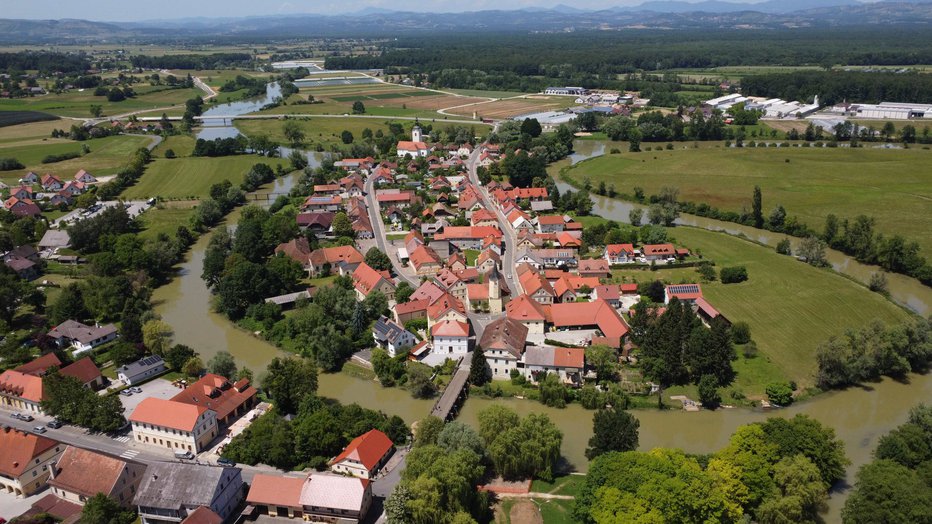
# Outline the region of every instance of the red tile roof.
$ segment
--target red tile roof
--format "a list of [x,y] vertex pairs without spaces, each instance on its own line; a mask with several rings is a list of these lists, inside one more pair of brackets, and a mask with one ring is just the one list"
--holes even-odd
[[427,312],[429,318],[435,319],[439,318],[451,310],[457,311],[464,316],[466,315],[466,310],[461,301],[448,292],[444,292],[442,296],[433,301],[428,308]]
[[348,264],[358,264],[364,262],[364,256],[353,246],[340,246],[336,247],[330,247],[317,249],[310,253],[309,258],[312,264],[319,267],[327,263],[334,266],[341,262],[345,262]]
[[13,369],[26,374],[39,376],[44,374],[51,366],[61,366],[61,360],[53,353],[49,353]]
[[672,244],[666,243],[668,244],[646,245],[642,246],[641,250],[643,255],[647,256],[668,255],[672,256],[675,255],[675,249]]
[[249,505],[266,505],[290,507],[300,507],[300,496],[305,480],[304,478],[298,478],[275,476],[263,474],[256,474],[253,478],[246,500]]
[[555,291],[549,281],[542,275],[533,271],[527,271],[520,276],[519,279],[522,287],[527,295],[533,295],[542,289],[547,295],[554,296],[556,295]]
[[559,279],[554,286],[554,291],[556,292],[556,296],[562,296],[567,292],[571,290],[575,292],[584,287],[588,287],[591,291],[600,285],[599,279],[595,277],[587,277],[572,275],[565,275]]
[[413,252],[409,253],[409,260],[416,270],[420,270],[423,266],[433,264],[439,267],[441,264],[440,256],[431,248],[420,244]]
[[49,484],[55,487],[90,498],[99,493],[110,494],[127,464],[124,460],[85,449],[72,446],[67,446],[55,466],[55,478],[49,480]]
[[185,431],[192,431],[197,424],[200,416],[209,409],[202,405],[195,405],[152,397],[143,400],[136,408],[128,420],[136,422]]
[[198,406],[204,406],[217,412],[218,419],[224,419],[243,405],[251,405],[257,394],[257,390],[249,384],[249,380],[237,382],[240,387],[236,387],[224,377],[214,374],[205,374],[204,376],[173,397],[172,401]]
[[0,430],[0,473],[11,478],[16,478],[23,474],[37,456],[39,456],[60,443],[56,441],[33,433],[28,433],[9,427],[5,427]]
[[695,300],[703,296],[700,284],[676,284],[672,285],[666,286],[665,291],[666,298],[677,298],[680,300]]
[[506,304],[506,316],[517,321],[550,321],[549,307],[538,303],[525,294],[512,300]]
[[0,392],[25,399],[32,402],[37,403],[44,399],[44,395],[42,378],[37,376],[26,374],[13,370],[8,370],[0,374]]
[[428,304],[432,303],[445,294],[446,291],[430,280],[426,280],[410,295],[410,300],[413,301],[426,300]]
[[372,268],[363,261],[357,267],[352,276],[355,288],[361,293],[366,296],[376,288],[383,279],[385,279],[384,275]]
[[565,224],[565,218],[561,215],[542,215],[537,218],[539,225],[561,225]]
[[502,232],[495,226],[452,226],[444,228],[443,232],[434,236],[438,240],[463,239],[483,239],[489,236],[499,239],[502,237]]
[[597,300],[587,303],[576,303],[554,304],[551,308],[551,313],[553,317],[553,322],[556,327],[566,327],[570,328],[577,327],[597,327],[606,337],[622,337],[629,331],[628,327],[614,308],[604,300]]
[[394,443],[382,432],[376,429],[372,429],[366,433],[355,438],[350,443],[341,453],[330,462],[331,465],[337,464],[345,460],[354,461],[362,464],[367,470],[372,471],[392,448]]
[[95,364],[92,358],[88,356],[81,359],[61,369],[60,373],[65,376],[70,376],[79,380],[83,385],[101,377],[101,373]]
[[577,269],[580,274],[587,273],[609,273],[610,271],[608,261],[603,258],[601,259],[586,259],[580,260]]
[[457,337],[468,337],[469,333],[469,325],[463,322],[452,320],[444,320],[433,325],[431,329],[431,335],[434,337],[438,336]]
[[209,508],[205,506],[199,506],[184,519],[180,524],[222,524],[223,520],[222,518]]
[[554,365],[558,367],[565,367],[582,369],[584,366],[584,357],[585,353],[583,348],[574,348],[554,347]]
[[622,253],[626,253],[631,257],[634,253],[634,249],[633,244],[611,244],[606,246],[606,250],[607,254],[611,257],[619,257]]

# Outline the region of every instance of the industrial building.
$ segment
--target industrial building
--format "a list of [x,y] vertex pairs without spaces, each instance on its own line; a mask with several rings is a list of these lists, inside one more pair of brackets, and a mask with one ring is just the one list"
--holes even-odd
[[562,95],[583,96],[588,94],[588,89],[581,87],[571,87],[549,87],[544,90],[544,94],[549,95]]
[[902,120],[911,119],[919,119],[932,118],[932,105],[926,104],[916,104],[902,103],[882,102],[879,104],[850,104],[844,108],[843,114],[850,117],[868,119]]

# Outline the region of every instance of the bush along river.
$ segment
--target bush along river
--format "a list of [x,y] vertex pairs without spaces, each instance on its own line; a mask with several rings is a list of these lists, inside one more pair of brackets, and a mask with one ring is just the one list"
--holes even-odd
[[[737,427],[773,416],[792,416],[798,413],[806,414],[833,428],[845,443],[847,455],[852,462],[847,471],[847,482],[851,483],[858,468],[869,461],[879,437],[906,421],[909,409],[919,402],[932,398],[932,375],[910,375],[908,381],[883,380],[863,386],[827,393],[778,411],[768,412],[746,409],[727,409],[697,412],[640,410],[633,412],[640,422],[640,449],[647,450],[657,447],[676,447],[692,453],[711,453],[723,447]],[[202,236],[191,248],[175,279],[155,291],[153,298],[157,312],[174,328],[174,341],[194,347],[205,361],[220,351],[230,351],[239,365],[246,365],[260,376],[272,358],[286,354],[262,339],[241,329],[211,309],[211,294],[200,277],[206,248],[210,237],[209,233]],[[574,403],[563,409],[549,408],[535,401],[515,399],[489,399],[473,397],[467,400],[460,415],[460,420],[475,426],[478,412],[493,404],[505,404],[522,414],[534,412],[547,414],[564,433],[562,452],[570,469],[583,472],[588,467],[584,452],[591,434],[593,413]],[[410,423],[429,414],[432,401],[413,399],[407,391],[397,388],[384,388],[374,380],[366,380],[343,373],[320,374],[319,389],[321,395],[399,416]],[[767,244],[766,233],[733,224],[686,216],[682,223],[735,234],[743,233]],[[595,213],[619,221],[626,221],[630,204],[615,200],[596,198]],[[847,484],[837,487],[830,500],[826,522],[839,522]],[[575,160],[605,152],[605,144],[581,141]],[[844,255],[834,252],[831,259],[837,270],[858,278],[851,270],[863,265],[853,261],[846,265],[839,265]],[[294,185],[297,174],[281,179],[282,188],[265,187],[261,190],[278,192]],[[929,296],[917,294],[915,305],[928,309]],[[236,222],[239,212],[235,210],[227,219],[228,227]],[[560,183],[560,190],[572,189],[566,183]],[[889,275],[893,292],[895,275]]]

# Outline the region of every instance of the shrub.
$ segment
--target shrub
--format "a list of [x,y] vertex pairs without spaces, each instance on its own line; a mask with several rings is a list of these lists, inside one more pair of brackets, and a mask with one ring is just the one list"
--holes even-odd
[[716,277],[715,271],[711,262],[707,261],[703,261],[699,263],[696,269],[701,278],[706,281],[714,281]]
[[723,284],[738,283],[748,280],[748,276],[746,268],[743,266],[735,266],[733,267],[726,267],[721,269],[720,274],[720,279]]
[[748,344],[751,340],[750,326],[744,321],[740,321],[733,324],[731,331],[732,339],[735,344]]
[[0,158],[0,171],[6,171],[23,169],[26,167],[20,162],[14,158]]
[[80,157],[82,153],[76,152],[69,152],[71,153],[66,153],[54,155],[48,155],[44,157],[40,162],[44,164],[55,163]]
[[176,155],[173,149],[169,149],[165,151],[164,156],[167,159],[172,159],[176,158]]
[[755,342],[751,339],[744,347],[742,351],[743,356],[748,359],[756,358],[758,350]]
[[789,406],[793,401],[793,389],[789,383],[782,382],[780,383],[774,383],[770,384],[765,388],[765,392],[770,402],[780,406]]
[[869,283],[869,288],[870,290],[878,293],[885,294],[888,292],[888,283],[886,273],[881,271],[882,272],[876,272],[872,274]]
[[789,238],[785,238],[777,243],[776,248],[776,253],[784,255],[792,255],[792,250],[791,243]]

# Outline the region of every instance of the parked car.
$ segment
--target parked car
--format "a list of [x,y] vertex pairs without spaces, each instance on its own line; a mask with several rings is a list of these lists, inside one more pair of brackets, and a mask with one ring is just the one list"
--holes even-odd
[[178,450],[174,452],[174,455],[176,459],[187,459],[189,460],[194,459],[194,454],[190,451],[184,451]]
[[60,421],[56,419],[54,419],[48,423],[47,424],[48,427],[53,429],[57,429],[61,428],[64,424]]
[[133,392],[129,389],[125,389],[121,391],[120,390],[120,394],[124,396],[132,396]]
[[129,387],[131,388],[127,388],[134,393],[136,393],[140,394],[143,392],[141,388],[139,387]]
[[37,433],[41,434],[46,433],[47,430],[45,426],[40,426],[35,426],[33,429],[34,432]]
[[13,418],[24,421],[29,422],[33,421],[34,417],[28,414],[17,413],[13,413]]
[[237,465],[236,462],[233,461],[227,458],[222,457],[217,460],[217,464],[220,465],[224,466],[233,467]]

